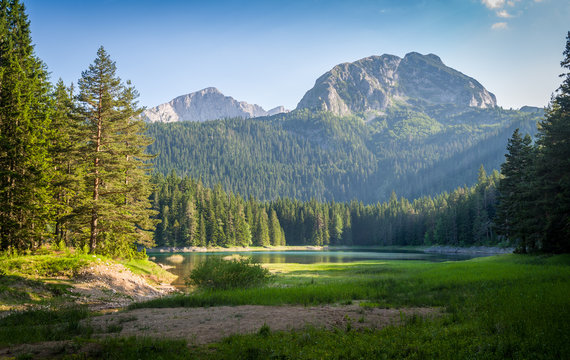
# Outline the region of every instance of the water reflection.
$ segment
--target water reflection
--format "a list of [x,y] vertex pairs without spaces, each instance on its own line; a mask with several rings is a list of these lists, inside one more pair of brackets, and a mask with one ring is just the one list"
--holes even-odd
[[169,271],[178,276],[174,283],[175,286],[183,286],[185,277],[189,274],[194,267],[206,258],[210,256],[226,256],[236,254],[251,257],[255,260],[261,263],[297,263],[302,264],[325,263],[346,263],[358,261],[373,260],[422,260],[435,262],[461,260],[470,259],[478,255],[452,254],[454,255],[434,254],[429,254],[421,252],[406,250],[396,250],[384,251],[378,250],[352,249],[354,250],[332,251],[264,251],[238,252],[192,253],[185,253],[177,254],[173,258],[172,254],[153,254],[153,261],[169,267]]

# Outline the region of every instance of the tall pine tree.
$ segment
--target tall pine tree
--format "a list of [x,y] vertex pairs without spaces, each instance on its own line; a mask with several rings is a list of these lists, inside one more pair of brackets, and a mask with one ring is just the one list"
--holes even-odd
[[44,64],[35,56],[31,42],[30,27],[24,7],[18,0],[0,0],[0,201],[0,250],[37,248],[48,235],[48,229],[53,218],[54,204],[50,184],[53,173],[49,150],[50,126],[50,86]]
[[79,112],[84,123],[84,137],[87,141],[84,150],[85,158],[88,162],[88,173],[86,190],[90,196],[85,205],[85,215],[90,227],[89,246],[90,252],[117,255],[131,255],[136,242],[146,246],[153,245],[151,232],[156,224],[151,218],[154,213],[150,206],[149,197],[151,192],[148,157],[144,150],[152,141],[144,135],[146,125],[137,117],[140,113],[136,100],[138,94],[128,81],[125,85],[116,74],[116,66],[102,46],[97,52],[96,59],[83,74],[78,83],[79,89]]
[[570,252],[570,30],[567,34],[565,49],[563,53],[564,59],[560,62],[564,72],[561,76],[563,81],[552,100],[544,119],[540,124],[537,139],[539,153],[537,164],[537,187],[538,205],[542,210],[545,217],[545,225],[542,246],[543,250],[551,252]]

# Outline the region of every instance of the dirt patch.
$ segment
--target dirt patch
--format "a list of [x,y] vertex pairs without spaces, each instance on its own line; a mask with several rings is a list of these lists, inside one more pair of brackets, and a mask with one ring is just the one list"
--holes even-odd
[[[130,336],[181,339],[187,340],[190,345],[197,345],[217,342],[232,334],[240,334],[255,333],[266,323],[272,331],[283,331],[300,329],[309,325],[321,328],[334,329],[359,329],[363,328],[378,329],[392,325],[401,325],[404,319],[415,315],[425,318],[432,318],[443,314],[440,308],[419,308],[387,309],[363,307],[356,303],[351,305],[328,305],[311,307],[297,306],[227,306],[203,308],[185,308],[139,309],[129,311],[109,313],[86,320],[95,330],[94,337],[112,336],[119,337]],[[98,344],[77,344],[72,341],[56,341],[18,345],[10,348],[0,349],[0,358],[26,354],[39,358],[50,357],[89,351],[89,346],[94,346]]]
[[83,269],[74,280],[73,286],[70,290],[76,298],[75,302],[88,305],[91,310],[98,310],[120,308],[124,307],[136,301],[143,301],[163,296],[171,293],[175,291],[174,287],[167,284],[156,286],[152,286],[145,281],[141,276],[134,274],[122,264],[102,262]]
[[[412,316],[433,317],[441,314],[441,310],[436,308],[421,308],[387,309],[364,307],[352,303],[352,305],[330,305],[310,307],[298,306],[227,306],[203,308],[183,308],[139,309],[117,313],[112,313],[90,319],[91,325],[97,330],[101,331],[100,335],[125,336],[140,336],[166,338],[186,339],[192,344],[202,344],[216,342],[229,335],[257,332],[265,323],[273,330],[286,330],[299,329],[308,325],[327,328],[355,329],[364,328],[380,329],[386,326],[400,324],[403,318]],[[106,329],[113,329],[113,334],[104,334]]]

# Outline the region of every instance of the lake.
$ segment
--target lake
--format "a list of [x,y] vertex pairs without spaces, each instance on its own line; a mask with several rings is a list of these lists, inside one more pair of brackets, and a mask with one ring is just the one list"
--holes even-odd
[[420,251],[406,250],[397,250],[393,249],[387,250],[382,250],[358,249],[356,248],[348,250],[296,251],[255,251],[233,252],[206,252],[176,253],[176,258],[171,258],[175,253],[170,253],[152,254],[150,257],[154,262],[168,266],[174,266],[168,270],[179,277],[172,284],[178,287],[184,286],[184,279],[191,271],[195,266],[209,256],[227,256],[235,254],[250,257],[261,263],[298,263],[302,264],[325,263],[345,263],[370,260],[419,260],[436,262],[464,260],[486,255],[476,254],[439,254],[425,253]]

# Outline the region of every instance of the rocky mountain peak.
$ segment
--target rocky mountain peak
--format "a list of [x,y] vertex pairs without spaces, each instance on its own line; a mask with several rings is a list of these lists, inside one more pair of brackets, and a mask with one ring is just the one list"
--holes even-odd
[[225,118],[232,118],[237,117],[248,118],[272,115],[288,111],[283,106],[266,111],[262,107],[258,105],[236,100],[230,96],[226,96],[215,87],[210,87],[188,94],[177,97],[171,101],[146,110],[141,115],[142,119],[148,122],[152,122],[203,121]]
[[297,109],[304,108],[329,111],[341,115],[358,112],[381,111],[396,105],[415,104],[431,105],[450,104],[468,107],[488,108],[496,106],[495,96],[484,88],[480,83],[456,70],[446,66],[436,54],[423,55],[413,51],[401,58],[393,55],[370,56],[351,63],[339,64],[317,79],[314,87],[308,91],[298,104]]

